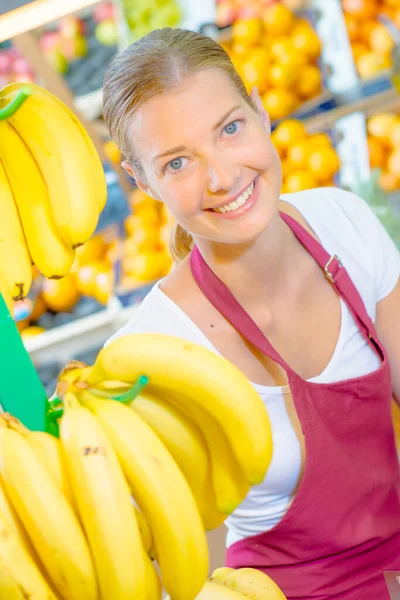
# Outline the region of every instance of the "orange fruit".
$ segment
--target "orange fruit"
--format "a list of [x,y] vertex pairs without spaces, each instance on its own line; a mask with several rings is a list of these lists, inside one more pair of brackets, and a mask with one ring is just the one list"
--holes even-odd
[[321,42],[317,34],[311,26],[309,25],[302,24],[298,29],[294,28],[291,39],[296,50],[307,57],[309,60],[314,61],[320,56],[321,50]]
[[283,64],[278,62],[272,65],[269,70],[269,81],[272,86],[277,87],[290,87],[294,83],[298,76],[298,71],[295,65],[289,63]]
[[28,318],[32,321],[37,321],[42,315],[45,312],[46,308],[46,304],[44,300],[43,295],[40,293],[35,299],[32,310]]
[[239,42],[249,47],[254,46],[259,42],[263,34],[263,24],[260,18],[254,17],[256,18],[243,19],[239,19],[233,23],[232,30],[232,36],[234,43]]
[[317,187],[317,182],[307,170],[297,170],[288,175],[288,177],[286,178],[284,187],[285,193],[295,193],[300,191]]
[[381,55],[386,55],[389,53],[391,53],[394,47],[395,43],[391,35],[386,27],[382,23],[377,23],[372,30],[370,34],[370,45],[373,51]]
[[356,42],[352,44],[352,52],[355,64],[356,62],[357,64],[358,59],[362,56],[370,52],[369,46],[366,43],[362,42]]
[[386,7],[398,8],[399,6],[399,1],[397,0],[382,0],[384,5],[388,6]]
[[274,3],[264,9],[262,16],[266,33],[269,35],[285,35],[289,34],[295,22],[295,16],[293,12],[282,3]]
[[393,20],[397,28],[400,30],[400,8],[397,8],[393,16]]
[[400,118],[394,122],[392,129],[389,136],[390,142],[393,147],[397,149],[400,149]]
[[55,312],[67,312],[71,311],[80,298],[80,293],[77,288],[74,276],[70,274],[61,279],[44,279],[42,295],[47,308]]
[[112,164],[119,164],[121,161],[121,154],[118,147],[115,143],[115,142],[111,140],[107,140],[103,145],[105,154]]
[[292,56],[296,54],[295,48],[291,39],[287,37],[282,36],[275,39],[271,42],[270,46],[271,54],[276,60],[281,61],[287,62]]
[[110,270],[98,273],[95,280],[94,289],[94,296],[97,301],[105,306],[109,300],[113,290],[113,274],[111,268]]
[[332,178],[339,169],[340,167],[340,162],[336,151],[331,147],[326,146],[313,150],[310,154],[308,164],[310,175],[318,181],[323,181]]
[[356,63],[357,70],[361,78],[370,78],[375,76],[385,69],[389,69],[391,66],[391,60],[390,56],[384,55],[379,55],[371,51],[359,57]]
[[267,49],[262,47],[254,49],[254,50],[248,59],[243,62],[241,71],[241,75],[248,91],[250,92],[254,86],[257,86],[260,93],[262,94],[267,88],[269,80],[269,65],[270,55]]
[[293,169],[304,169],[307,167],[309,156],[311,151],[310,144],[307,138],[297,142],[298,143],[293,144],[288,148],[287,155],[287,159],[292,166],[293,164]]
[[34,337],[43,333],[46,331],[43,327],[35,326],[27,326],[29,327],[23,329],[20,334],[23,341],[24,340],[28,338]]
[[400,178],[400,150],[396,149],[389,155],[388,162],[388,170],[395,175]]
[[108,263],[104,261],[93,261],[82,266],[78,271],[75,277],[76,279],[76,287],[78,291],[82,294],[89,296],[94,296],[96,287],[96,279],[99,273],[105,272],[109,271],[110,268]]
[[301,71],[296,87],[296,92],[303,98],[310,98],[320,93],[322,89],[322,76],[320,71],[317,65],[310,64],[304,66]]
[[321,132],[309,136],[308,138],[308,142],[311,148],[319,148],[322,146],[332,146],[332,142],[331,139],[327,133]]
[[269,115],[271,120],[278,120],[288,115],[295,109],[299,102],[297,96],[292,92],[283,88],[275,88],[267,92],[261,97],[265,108]]
[[370,117],[367,123],[367,130],[369,134],[381,140],[384,144],[389,145],[390,143],[390,137],[392,133],[394,127],[398,121],[398,116],[393,113],[389,112],[375,114]]
[[344,14],[344,18],[350,42],[356,42],[360,40],[361,29],[359,21],[356,18],[349,14]]
[[384,146],[380,143],[378,139],[371,136],[369,136],[367,141],[371,168],[382,167],[385,163],[386,156]]
[[102,236],[100,235],[96,235],[91,238],[84,244],[76,249],[76,255],[78,259],[79,264],[83,265],[88,262],[95,260],[100,260],[104,256],[107,249],[107,246]]
[[271,138],[275,146],[279,150],[287,150],[291,145],[296,143],[305,138],[306,138],[307,134],[304,124],[300,121],[293,119],[286,119],[277,126],[273,132]]
[[379,5],[375,0],[342,0],[342,4],[344,11],[352,15],[361,19],[366,19],[377,16]]
[[384,169],[380,175],[378,181],[379,186],[386,192],[392,192],[400,188],[400,178],[398,177],[392,172]]
[[282,177],[284,181],[292,171],[293,173],[294,168],[292,163],[286,158],[282,160],[281,159]]
[[369,18],[371,19],[366,19],[359,23],[360,33],[360,41],[368,45],[369,48],[371,34],[377,23],[377,22],[376,18]]
[[164,251],[156,251],[152,252],[140,253],[130,257],[125,257],[123,262],[124,272],[143,282],[151,282],[166,274],[170,266],[170,260]]

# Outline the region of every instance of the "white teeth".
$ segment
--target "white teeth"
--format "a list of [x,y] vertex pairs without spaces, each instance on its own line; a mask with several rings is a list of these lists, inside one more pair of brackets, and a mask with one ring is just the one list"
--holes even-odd
[[216,208],[212,209],[213,211],[223,213],[236,210],[245,204],[248,198],[252,193],[254,189],[254,180],[251,185],[234,201],[226,205]]

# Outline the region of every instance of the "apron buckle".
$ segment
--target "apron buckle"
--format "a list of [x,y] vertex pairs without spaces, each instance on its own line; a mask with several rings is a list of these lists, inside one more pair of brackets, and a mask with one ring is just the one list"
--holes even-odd
[[336,260],[338,264],[338,269],[342,267],[342,264],[339,258],[336,254],[333,254],[329,259],[327,263],[324,268],[324,272],[327,279],[333,284],[335,283],[335,279],[331,272],[330,273],[329,268],[331,264],[334,260]]

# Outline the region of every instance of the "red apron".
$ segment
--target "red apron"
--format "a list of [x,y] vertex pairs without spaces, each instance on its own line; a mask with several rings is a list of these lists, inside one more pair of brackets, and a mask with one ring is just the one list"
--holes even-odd
[[275,580],[289,600],[388,600],[389,596],[383,576],[384,570],[400,570],[400,498],[399,469],[391,413],[392,390],[389,362],[360,296],[346,271],[336,256],[331,257],[317,241],[293,218],[281,212],[281,217],[322,269],[353,315],[362,333],[382,360],[380,368],[371,374],[339,382],[322,384],[306,381],[296,374],[272,346],[259,328],[222,282],[207,265],[196,247],[191,254],[192,273],[201,291],[240,334],[262,352],[285,369],[296,409],[305,439],[306,458],[304,474],[293,502],[281,521],[272,530],[238,541],[228,548],[226,564],[234,568],[251,567],[261,569]]

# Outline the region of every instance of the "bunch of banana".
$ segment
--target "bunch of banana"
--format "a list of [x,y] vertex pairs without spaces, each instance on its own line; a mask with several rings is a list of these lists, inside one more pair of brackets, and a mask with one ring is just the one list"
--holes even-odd
[[[70,270],[75,254],[74,249],[88,240],[96,228],[99,215],[106,201],[106,183],[100,159],[85,129],[72,112],[59,99],[43,88],[30,83],[30,93],[15,112],[0,122],[0,271],[10,289],[12,298],[17,300],[27,296],[31,283],[31,264],[35,264],[46,277],[57,278],[65,276]],[[13,83],[0,90],[0,110],[14,102],[27,85],[20,83]]]
[[[60,424],[60,440],[46,433],[30,431],[13,416],[3,413],[0,417],[0,599],[21,600],[28,597],[34,600],[116,600],[160,600],[162,591],[159,576],[147,553],[152,545],[150,527],[144,515],[132,504],[131,493],[119,460],[98,419],[71,394],[67,393],[64,399],[64,414]],[[207,561],[204,562],[205,572],[201,580],[188,584],[188,593],[177,597],[191,600],[202,587],[207,573]]]
[[[241,568],[236,570],[228,567],[222,567],[214,571],[210,579],[206,581],[200,593],[197,595],[196,600],[248,600],[249,598],[253,600],[286,600],[284,594],[271,578],[262,572],[252,568]],[[164,600],[170,600],[169,596]]]
[[81,370],[80,377],[93,394],[126,389],[143,374],[148,377],[148,383],[142,395],[134,400],[131,406],[154,430],[169,450],[184,474],[196,499],[206,529],[215,528],[237,507],[247,494],[250,486],[262,482],[272,457],[272,437],[268,416],[260,397],[245,377],[234,365],[209,350],[181,339],[159,334],[132,334],[114,340],[101,350],[93,367]]

